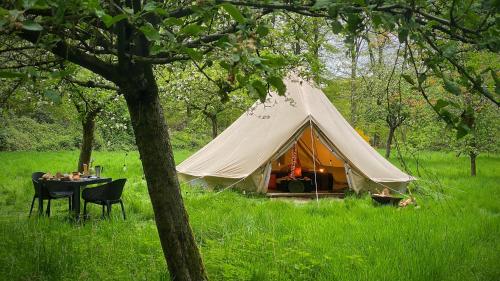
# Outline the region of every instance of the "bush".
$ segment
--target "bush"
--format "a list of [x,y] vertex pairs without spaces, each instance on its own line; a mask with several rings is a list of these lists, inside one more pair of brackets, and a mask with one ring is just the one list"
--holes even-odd
[[71,126],[65,126],[55,123],[40,123],[28,117],[13,117],[2,121],[3,126],[0,129],[0,151],[31,150],[41,151],[54,150],[65,150],[78,148],[81,138],[79,129]]
[[170,132],[172,147],[175,149],[184,149],[191,150],[200,148],[206,144],[210,141],[210,137],[204,134],[193,132],[177,131]]

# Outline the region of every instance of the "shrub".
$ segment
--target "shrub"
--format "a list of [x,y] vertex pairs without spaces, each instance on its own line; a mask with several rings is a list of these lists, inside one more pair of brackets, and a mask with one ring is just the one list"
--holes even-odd
[[8,119],[4,119],[2,128],[0,128],[0,151],[31,150],[41,151],[50,150],[61,150],[74,149],[78,147],[81,138],[79,129],[71,126],[67,127],[56,123],[40,123],[28,117],[13,117]]

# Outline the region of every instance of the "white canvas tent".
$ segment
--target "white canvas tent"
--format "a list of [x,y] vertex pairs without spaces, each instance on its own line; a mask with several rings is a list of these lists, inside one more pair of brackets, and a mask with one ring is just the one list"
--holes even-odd
[[349,124],[326,97],[323,92],[300,78],[295,77],[284,80],[287,90],[284,96],[270,93],[264,103],[257,102],[214,140],[176,167],[182,180],[213,185],[232,186],[263,193],[267,192],[271,172],[285,166],[291,149],[295,144],[300,144],[299,157],[306,169],[314,170],[315,175],[320,167],[336,175],[337,182],[345,181],[346,185],[357,192],[378,189],[385,186],[401,192],[413,178],[400,170],[384,158],[367,143]]

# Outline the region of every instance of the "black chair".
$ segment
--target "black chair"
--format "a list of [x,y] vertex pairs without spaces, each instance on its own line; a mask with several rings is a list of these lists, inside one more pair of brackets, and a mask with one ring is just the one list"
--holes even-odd
[[126,183],[126,179],[118,179],[100,186],[91,188],[85,188],[82,192],[82,197],[84,201],[84,218],[88,217],[87,216],[87,203],[92,203],[97,204],[102,206],[102,215],[104,218],[105,212],[105,206],[107,209],[107,214],[108,218],[110,217],[111,207],[113,204],[120,203],[122,211],[123,217],[125,220],[126,218],[124,207],[121,197],[125,183]]
[[[43,172],[36,172],[32,174],[32,181],[34,189],[34,194],[30,208],[29,217],[31,216],[34,205],[36,199],[40,197],[44,200],[48,200],[46,214],[50,217],[50,212],[51,200],[59,199],[68,198],[68,204],[70,212],[72,208],[72,200],[73,192],[70,188],[66,187],[50,188],[45,187],[39,180],[45,173]],[[39,194],[39,189],[41,189],[41,194]],[[41,208],[41,206],[38,207]]]

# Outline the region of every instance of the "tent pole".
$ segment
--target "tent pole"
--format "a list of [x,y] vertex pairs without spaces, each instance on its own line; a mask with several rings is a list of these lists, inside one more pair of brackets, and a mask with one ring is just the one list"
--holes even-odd
[[314,179],[315,188],[316,200],[319,204],[319,199],[317,182],[316,167],[315,151],[314,138],[312,121],[313,120],[309,119],[310,124],[311,138],[311,144],[313,160]]

